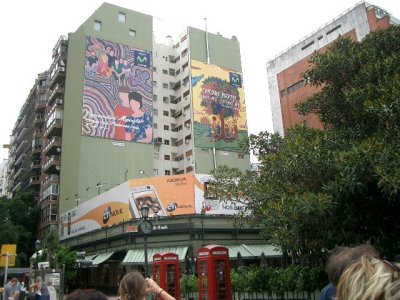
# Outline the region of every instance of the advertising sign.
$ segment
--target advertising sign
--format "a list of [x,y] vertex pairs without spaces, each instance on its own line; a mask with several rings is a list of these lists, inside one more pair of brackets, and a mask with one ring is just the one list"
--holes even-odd
[[7,254],[8,256],[8,267],[12,267],[15,266],[16,245],[17,244],[3,244],[1,248],[1,252],[0,267],[4,267],[6,266],[7,258]]
[[152,56],[151,52],[138,49],[128,46],[92,37],[87,37],[86,44],[85,67],[82,126],[82,135],[132,142],[145,143],[152,143],[152,124],[153,120],[152,109]]
[[204,148],[212,148],[229,151],[238,152],[242,152],[238,144],[239,139],[248,135],[246,113],[242,80],[242,76],[240,73],[198,61],[192,59],[191,64],[192,86],[193,100],[194,122],[195,145]]
[[[246,210],[244,204],[227,203],[214,199],[204,198],[205,184],[212,179],[209,175],[182,174],[178,175],[140,178],[130,180],[108,191],[93,198],[66,212],[60,216],[60,238],[61,240],[79,235],[88,232],[110,226],[134,219],[141,219],[141,209],[145,204],[149,206],[149,217],[166,217],[176,215],[205,214],[214,215],[229,215],[241,213]],[[126,226],[127,232],[138,232],[137,226]],[[152,229],[156,230],[167,230],[174,225],[160,226]]]

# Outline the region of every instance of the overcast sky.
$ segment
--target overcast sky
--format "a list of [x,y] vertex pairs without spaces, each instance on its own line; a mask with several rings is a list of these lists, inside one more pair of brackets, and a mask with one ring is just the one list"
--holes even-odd
[[[258,133],[263,130],[273,131],[269,101],[269,96],[266,69],[266,62],[331,20],[355,5],[358,1],[344,0],[304,0],[300,1],[288,0],[273,1],[253,0],[246,1],[232,0],[206,0],[198,1],[176,0],[110,0],[109,3],[154,16],[155,35],[161,39],[168,33],[163,32],[157,33],[158,28],[167,29],[172,36],[179,34],[187,25],[204,30],[204,18],[207,18],[208,32],[219,33],[228,38],[235,34],[240,43],[244,86],[249,132]],[[27,1],[3,1],[0,7],[0,34],[2,41],[0,49],[1,64],[0,75],[1,100],[0,115],[0,144],[9,144],[9,138],[19,112],[34,83],[38,73],[45,71],[50,66],[52,50],[60,35],[65,35],[76,30],[104,1],[96,0],[75,1],[45,0]],[[368,2],[379,6],[400,20],[400,0],[376,0]],[[0,162],[8,156],[7,150],[0,149]]]

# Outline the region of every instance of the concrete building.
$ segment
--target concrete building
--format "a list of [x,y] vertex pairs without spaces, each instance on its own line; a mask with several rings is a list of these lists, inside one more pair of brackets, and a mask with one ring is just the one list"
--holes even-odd
[[318,128],[324,128],[315,113],[305,116],[300,116],[295,109],[295,104],[303,101],[321,89],[314,87],[306,85],[300,74],[310,67],[308,61],[311,55],[316,51],[322,51],[327,48],[330,44],[340,36],[346,36],[358,41],[362,39],[370,32],[379,28],[386,28],[392,24],[399,24],[399,20],[395,19],[383,9],[363,1],[359,3],[312,33],[295,45],[291,47],[267,63],[267,68],[270,98],[274,131],[284,135],[288,128],[298,124],[303,124],[309,127]]
[[[134,178],[143,179],[156,176],[176,176],[189,173],[208,174],[218,166],[226,165],[244,170],[250,170],[250,156],[239,148],[238,140],[247,135],[247,126],[239,43],[236,37],[225,38],[220,35],[189,27],[175,37],[168,37],[165,43],[156,43],[153,34],[152,16],[104,3],[74,32],[59,38],[52,52],[53,62],[46,72],[40,74],[15,126],[10,150],[12,191],[18,191],[16,181],[25,178],[37,193],[41,211],[40,236],[51,230],[59,230],[61,222],[71,223],[71,212],[75,213],[88,201]],[[183,258],[193,260],[197,248],[205,244],[218,244],[230,245],[232,258],[242,251],[242,258],[256,260],[262,253],[281,257],[259,237],[259,228],[238,227],[233,217],[228,215],[211,216],[199,213],[154,219],[157,227],[149,240],[149,247],[154,252],[174,249]],[[85,285],[115,289],[118,275],[127,266],[143,265],[143,235],[137,230],[138,220],[132,218],[114,226],[64,239],[64,244],[77,251],[84,251],[97,269],[86,270],[82,276]],[[137,254],[127,258],[127,250],[139,249]],[[248,247],[257,243],[261,248],[250,251]],[[33,162],[28,165],[21,164],[23,158]],[[29,112],[24,123],[25,111]],[[25,134],[19,132],[27,127]],[[126,257],[126,265],[121,266]]]
[[6,191],[7,181],[7,175],[8,159],[4,159],[0,164],[0,197],[6,197],[8,196]]

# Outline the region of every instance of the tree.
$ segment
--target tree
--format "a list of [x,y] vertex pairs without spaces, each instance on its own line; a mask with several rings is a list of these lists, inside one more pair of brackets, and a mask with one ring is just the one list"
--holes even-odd
[[337,245],[346,245],[370,242],[390,258],[400,252],[400,247],[397,236],[400,231],[400,225],[397,220],[400,209],[400,47],[400,27],[390,27],[389,29],[375,31],[359,42],[340,37],[325,53],[315,53],[310,60],[312,68],[303,74],[310,84],[323,87],[321,91],[297,106],[299,112],[303,114],[316,113],[325,126],[324,131],[298,126],[290,129],[285,137],[265,132],[249,137],[249,148],[258,154],[261,165],[260,170],[250,175],[239,174],[237,170],[230,170],[235,173],[236,183],[229,189],[224,184],[229,169],[215,172],[216,181],[211,192],[219,196],[223,201],[233,199],[243,190],[252,213],[248,220],[262,226],[262,233],[266,240],[279,247],[291,256],[294,262],[318,265],[330,249]]
[[0,199],[0,239],[3,244],[17,244],[17,257],[16,266],[29,266],[29,257],[34,251],[34,243],[36,239],[36,235],[39,222],[40,208],[34,200],[33,192],[26,192],[17,195],[12,199],[6,199],[4,198]]

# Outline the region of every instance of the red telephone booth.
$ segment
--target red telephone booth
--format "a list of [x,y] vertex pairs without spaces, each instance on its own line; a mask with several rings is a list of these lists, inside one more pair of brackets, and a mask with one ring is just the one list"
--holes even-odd
[[[179,261],[179,257],[177,254],[169,252],[162,253],[154,254],[153,259],[152,270],[153,278],[161,288],[168,292],[172,296],[179,300],[180,300],[180,280]],[[156,297],[156,299],[162,299],[162,294],[161,297]]]
[[232,296],[230,274],[229,249],[225,247],[216,245],[209,245],[198,249],[197,262],[198,278],[199,300],[231,300]]

